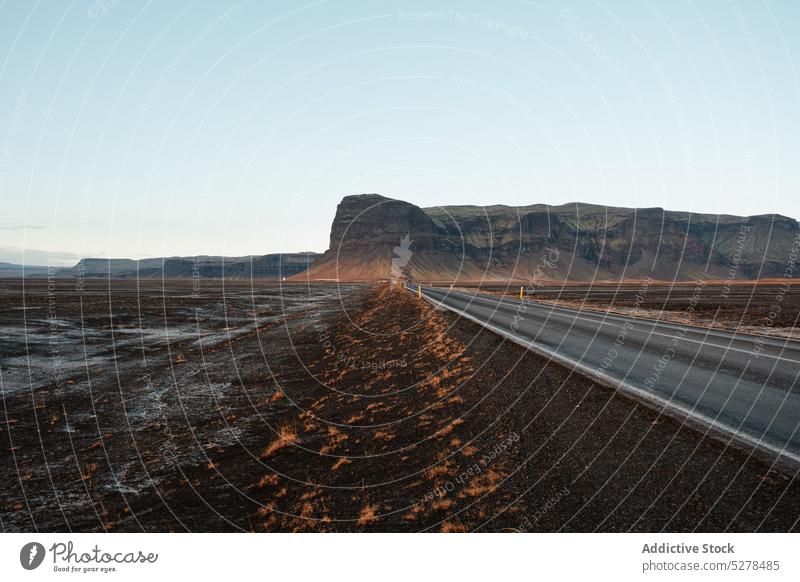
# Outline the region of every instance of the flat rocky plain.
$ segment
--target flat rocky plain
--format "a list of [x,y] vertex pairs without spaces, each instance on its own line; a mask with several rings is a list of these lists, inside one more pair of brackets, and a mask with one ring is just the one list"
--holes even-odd
[[0,280],[0,525],[3,531],[791,531],[800,530],[800,487],[796,470],[781,467],[681,424],[446,312],[439,311],[399,287],[258,282],[128,280]]

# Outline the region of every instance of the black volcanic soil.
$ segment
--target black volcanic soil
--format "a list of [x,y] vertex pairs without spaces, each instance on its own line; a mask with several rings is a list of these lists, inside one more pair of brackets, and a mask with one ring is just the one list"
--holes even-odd
[[4,413],[0,419],[0,507],[3,531],[421,531],[795,531],[800,529],[800,488],[794,472],[757,459],[651,411],[446,312],[437,311],[408,292],[387,285],[371,287],[226,285],[202,280],[199,292],[185,281],[136,289],[136,282],[91,283],[78,294],[73,282],[57,282],[57,294],[49,295],[46,283],[26,284],[24,303],[19,283],[4,281],[0,289],[0,365]]

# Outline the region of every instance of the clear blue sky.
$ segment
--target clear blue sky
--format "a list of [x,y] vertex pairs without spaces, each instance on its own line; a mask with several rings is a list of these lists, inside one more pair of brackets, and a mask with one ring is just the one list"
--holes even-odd
[[376,192],[422,205],[563,203],[572,201],[736,214],[780,213],[800,218],[797,160],[800,151],[799,2],[684,2],[410,2],[143,2],[124,0],[45,2],[0,2],[0,259],[33,264],[72,263],[77,256],[131,257],[208,254],[238,255],[325,249],[336,204],[347,193]]

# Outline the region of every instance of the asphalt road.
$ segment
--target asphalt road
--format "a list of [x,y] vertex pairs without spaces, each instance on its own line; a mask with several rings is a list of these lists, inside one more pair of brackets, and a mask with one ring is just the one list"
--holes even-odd
[[422,295],[433,303],[449,309],[514,341],[591,376],[598,382],[627,392],[657,409],[708,428],[712,434],[732,442],[745,443],[796,465],[800,462],[800,342],[700,328],[637,318],[557,307],[551,305],[422,286]]

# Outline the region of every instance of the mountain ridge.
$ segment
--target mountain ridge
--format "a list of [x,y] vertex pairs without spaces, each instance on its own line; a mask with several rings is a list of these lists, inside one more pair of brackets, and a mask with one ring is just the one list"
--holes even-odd
[[339,204],[331,228],[329,249],[306,271],[294,277],[305,279],[370,280],[396,278],[398,270],[395,249],[405,235],[410,238],[410,257],[401,270],[402,278],[457,281],[478,279],[580,281],[610,281],[648,277],[661,280],[751,279],[783,276],[792,252],[797,250],[799,229],[797,220],[777,214],[743,216],[672,211],[661,208],[624,208],[574,202],[556,206],[534,204],[525,206],[487,205],[461,205],[423,208],[410,203],[376,194],[346,195]]
[[[26,275],[32,277],[52,276],[57,278],[74,277],[126,279],[137,278],[147,279],[151,278],[184,279],[196,277],[208,278],[243,279],[257,278],[272,279],[287,278],[305,270],[321,254],[313,252],[280,253],[231,257],[209,255],[185,256],[138,259],[116,258],[97,258],[89,257],[82,259],[72,267],[45,268],[41,267],[30,268],[26,266]],[[9,265],[7,269],[0,268],[0,277],[22,277],[22,265]]]

